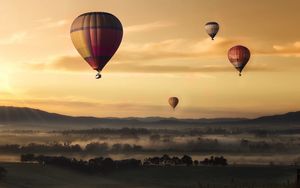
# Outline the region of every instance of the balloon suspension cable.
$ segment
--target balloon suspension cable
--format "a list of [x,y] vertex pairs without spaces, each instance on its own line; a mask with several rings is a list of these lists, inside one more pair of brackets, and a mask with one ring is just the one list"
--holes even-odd
[[95,77],[96,79],[100,79],[101,77],[100,71],[98,71]]

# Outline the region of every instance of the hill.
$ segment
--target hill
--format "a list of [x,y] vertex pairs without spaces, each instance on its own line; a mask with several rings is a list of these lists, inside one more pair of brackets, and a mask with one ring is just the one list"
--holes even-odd
[[101,126],[109,126],[113,125],[118,126],[129,126],[127,127],[136,126],[140,127],[157,126],[163,127],[172,126],[190,126],[213,125],[259,125],[263,124],[270,125],[300,125],[300,111],[296,112],[291,112],[281,115],[265,116],[253,119],[237,118],[222,118],[208,119],[204,118],[200,119],[182,119],[158,117],[147,117],[143,118],[139,117],[117,118],[104,118],[76,116],[68,116],[55,113],[51,113],[37,109],[22,107],[0,106],[0,123],[2,127],[15,126],[26,128],[38,127],[41,128],[70,128],[70,126],[74,128],[79,128],[82,126],[94,127]]

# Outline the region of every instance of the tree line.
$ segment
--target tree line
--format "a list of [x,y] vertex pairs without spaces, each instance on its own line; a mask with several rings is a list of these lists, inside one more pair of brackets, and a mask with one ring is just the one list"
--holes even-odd
[[142,146],[133,144],[134,145],[127,144],[123,144],[117,143],[110,146],[108,143],[104,143],[92,142],[83,147],[82,147],[78,144],[61,143],[47,144],[43,144],[31,143],[27,145],[11,144],[0,145],[0,152],[13,153],[111,153],[109,152],[114,153],[139,152],[144,151]]
[[[159,148],[151,147],[144,147],[140,145],[132,144],[126,144],[116,143],[111,145],[105,142],[93,142],[89,143],[85,146],[81,146],[78,144],[64,143],[42,144],[32,143],[25,145],[14,144],[10,144],[0,145],[0,153],[17,153],[19,154],[24,153],[69,153],[96,154],[119,153],[140,153],[163,152],[169,153],[170,152],[199,152],[210,153],[214,152],[225,153],[247,153],[251,152],[260,153],[288,152],[294,152],[299,150],[300,146],[295,143],[291,143],[287,144],[279,142],[253,141],[245,139],[241,139],[240,142],[233,145],[228,145],[221,143],[216,139],[204,139],[198,138],[198,140],[187,141],[186,143],[175,143],[171,141],[168,142],[164,139],[164,146]],[[157,142],[156,140],[161,138],[156,136],[151,137],[151,142]]]
[[203,160],[202,161],[194,160],[190,156],[186,155],[180,158],[176,156],[170,157],[170,156],[165,154],[161,157],[151,157],[144,159],[143,166],[194,166],[203,165],[226,166],[228,165],[227,158],[226,160],[223,156],[217,157],[211,156],[210,159],[206,158]]
[[224,166],[228,165],[227,160],[223,156],[219,157],[212,156],[209,160],[207,158],[202,161],[193,160],[191,156],[185,155],[180,158],[176,156],[172,157],[166,154],[160,157],[152,157],[146,158],[142,161],[137,159],[113,160],[112,158],[106,157],[107,158],[101,157],[93,158],[89,160],[78,160],[74,158],[69,158],[62,156],[49,156],[29,154],[21,154],[21,162],[37,162],[43,165],[53,165],[57,166],[64,167],[89,173],[107,173],[117,169],[130,169],[134,168],[155,167],[181,166],[187,166],[210,165],[217,165]]

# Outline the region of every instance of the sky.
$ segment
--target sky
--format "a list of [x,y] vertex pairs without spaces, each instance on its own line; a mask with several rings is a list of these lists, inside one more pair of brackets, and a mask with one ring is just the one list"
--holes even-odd
[[[208,1],[196,0],[56,0],[49,1],[31,0],[0,0],[0,105],[13,106],[25,106],[63,114],[78,116],[119,117],[138,116],[138,117],[157,116],[184,118],[254,117],[300,110],[300,73],[300,27],[298,23],[300,15],[300,0],[273,0],[271,4],[269,0],[212,0]],[[121,20],[124,30],[123,40],[115,55],[104,69],[100,80],[94,79],[95,73],[80,56],[72,44],[70,37],[70,27],[74,19],[81,14],[90,11],[100,11],[112,13]],[[252,55],[241,78],[227,59],[227,50],[234,45],[244,45],[250,49]],[[220,30],[214,42],[210,40],[204,29],[205,22],[214,21],[220,23]],[[178,96],[180,103],[174,112],[167,103],[169,96]]]

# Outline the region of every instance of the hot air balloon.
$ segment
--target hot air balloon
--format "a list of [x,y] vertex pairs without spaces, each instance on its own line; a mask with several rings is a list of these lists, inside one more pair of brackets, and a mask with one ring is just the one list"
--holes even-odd
[[213,41],[214,39],[214,38],[218,32],[219,30],[219,24],[216,22],[209,22],[205,24],[205,29],[207,33],[211,38]]
[[229,48],[228,54],[228,58],[229,60],[233,65],[239,72],[239,76],[241,76],[241,72],[248,62],[250,58],[250,53],[249,49],[243,46],[239,45],[237,46],[235,46],[230,49]]
[[170,105],[173,109],[175,109],[179,102],[179,99],[176,97],[170,97],[168,101]]
[[113,15],[109,13],[103,12],[88,12],[77,17],[72,23],[70,33],[72,42],[79,53],[92,68],[97,71],[96,79],[101,78],[100,72],[110,60],[117,50],[122,40],[123,34],[123,28],[121,23],[118,18]]

